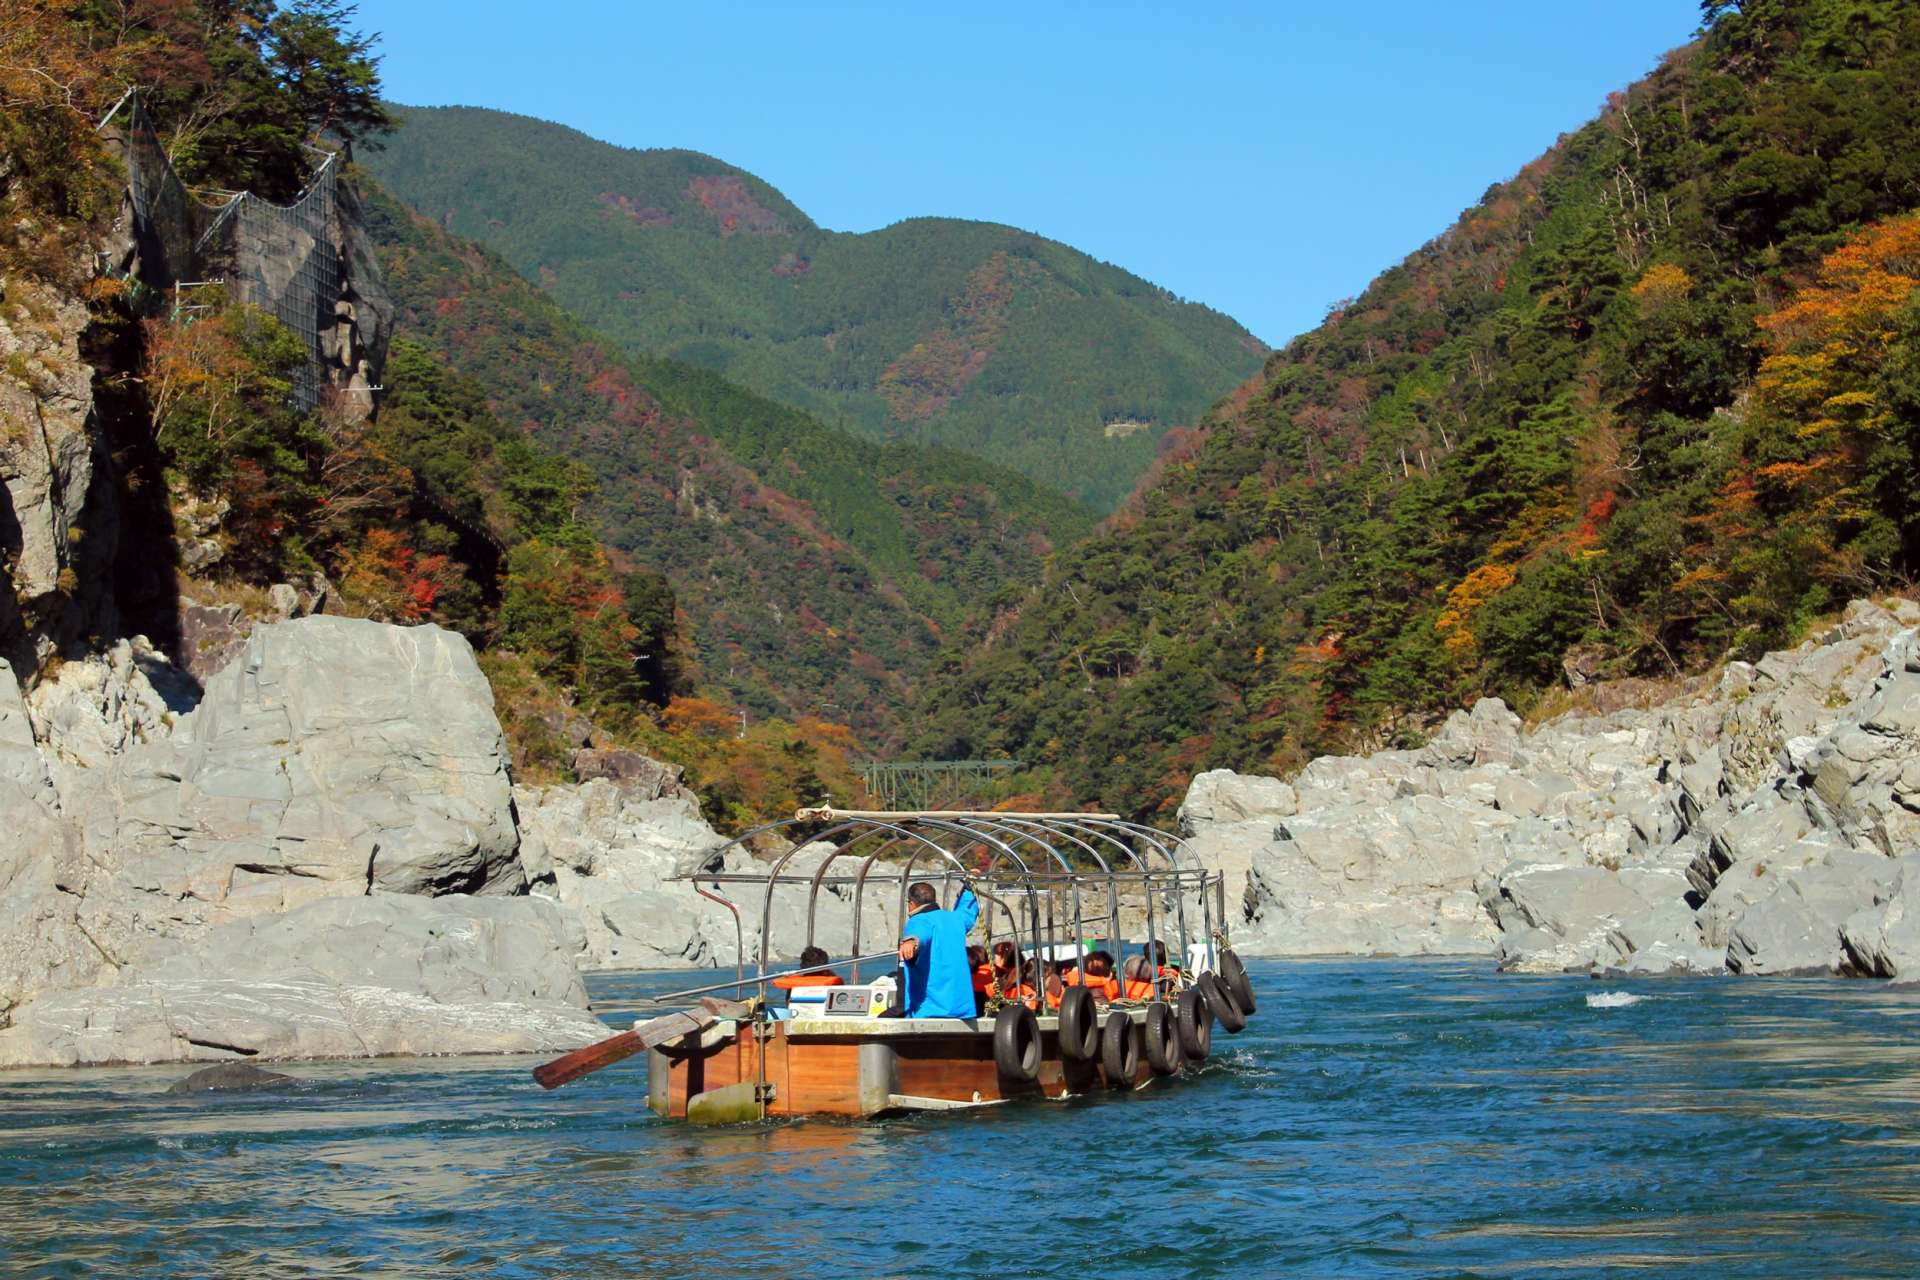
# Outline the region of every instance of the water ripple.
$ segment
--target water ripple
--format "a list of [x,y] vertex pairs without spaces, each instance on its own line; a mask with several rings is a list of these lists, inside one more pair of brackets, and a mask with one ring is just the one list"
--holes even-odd
[[[296,1066],[293,1093],[180,1098],[162,1093],[179,1069],[0,1074],[0,1274],[51,1277],[86,1273],[277,1276],[764,1276],[768,1274],[1200,1277],[1223,1275],[1917,1274],[1920,1263],[1920,1044],[1906,1033],[1920,998],[1873,984],[1791,980],[1630,982],[1639,1000],[1590,1009],[1594,985],[1578,978],[1498,977],[1477,961],[1256,963],[1261,1012],[1242,1036],[1217,1035],[1214,1064],[1177,1084],[1114,1097],[858,1124],[814,1120],[707,1132],[657,1121],[644,1109],[645,1071],[629,1064],[549,1095],[528,1080],[526,1059],[418,1060]],[[600,1006],[623,1009],[674,978],[630,975],[595,980]]]

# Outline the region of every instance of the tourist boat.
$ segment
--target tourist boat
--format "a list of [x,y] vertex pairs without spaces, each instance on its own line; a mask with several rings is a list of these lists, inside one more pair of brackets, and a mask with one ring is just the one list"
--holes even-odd
[[[658,998],[662,1003],[728,989],[747,999],[703,999],[537,1068],[534,1077],[549,1089],[644,1050],[648,1066],[648,1105],[662,1117],[720,1124],[813,1115],[867,1117],[896,1112],[959,1109],[1102,1090],[1139,1089],[1192,1072],[1209,1058],[1214,1021],[1236,1033],[1256,1007],[1246,971],[1228,946],[1223,876],[1202,866],[1178,836],[1108,814],[810,810],[745,834],[674,878],[733,916],[739,965],[734,979]],[[1141,999],[1098,1001],[1086,986],[1065,985],[1057,1001],[993,999],[979,1017],[902,1017],[894,949],[859,955],[863,913],[878,908],[893,926],[882,934],[890,942],[900,938],[912,883],[935,885],[945,906],[970,888],[981,906],[972,939],[988,949],[1006,939],[1026,958],[1079,958],[1103,948],[1116,957],[1153,956],[1133,987]],[[843,907],[851,899],[849,955],[803,971],[844,970],[840,985],[800,988],[785,1008],[769,997],[800,969],[778,970],[771,963],[777,944],[798,950],[834,941],[821,928],[822,890]],[[805,938],[775,938],[776,896],[805,898]],[[759,911],[758,972],[747,974],[742,906]],[[771,841],[788,849],[766,868],[731,853]]]

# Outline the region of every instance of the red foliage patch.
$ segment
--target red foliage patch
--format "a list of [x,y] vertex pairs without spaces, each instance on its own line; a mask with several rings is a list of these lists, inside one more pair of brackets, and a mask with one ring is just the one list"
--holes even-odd
[[741,177],[734,175],[696,177],[690,181],[687,193],[717,218],[723,235],[744,231],[751,234],[774,235],[790,234],[790,230],[779,215],[763,207],[755,200]]
[[673,225],[673,219],[670,213],[653,205],[642,203],[629,196],[611,192],[600,192],[597,199],[610,215],[622,215],[639,225],[650,227],[664,227]]

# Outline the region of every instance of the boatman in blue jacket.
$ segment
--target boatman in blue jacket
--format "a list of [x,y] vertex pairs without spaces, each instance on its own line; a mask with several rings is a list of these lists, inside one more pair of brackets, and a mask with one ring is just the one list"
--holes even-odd
[[916,882],[908,888],[909,914],[899,949],[904,975],[904,1017],[974,1018],[976,1013],[966,939],[979,914],[979,905],[970,888],[964,886],[951,909],[939,909],[937,891],[930,882]]

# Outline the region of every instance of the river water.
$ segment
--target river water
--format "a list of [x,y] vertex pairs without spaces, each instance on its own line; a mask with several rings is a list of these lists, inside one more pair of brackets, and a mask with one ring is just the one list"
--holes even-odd
[[[1241,1036],[1215,1035],[1215,1065],[1196,1077],[1126,1096],[860,1124],[812,1122],[716,1131],[657,1121],[643,1106],[646,1073],[638,1058],[548,1095],[529,1080],[529,1059],[406,1060],[289,1066],[303,1083],[294,1093],[173,1098],[162,1093],[183,1067],[0,1074],[0,1274],[224,1276],[862,1276],[1573,1275],[1621,1271],[1698,1276],[1920,1275],[1920,994],[1836,979],[1615,981],[1495,976],[1484,961],[1255,962],[1260,1011]],[[592,983],[609,1014],[672,976],[609,975]],[[1638,1002],[1592,1001],[1618,991]]]

